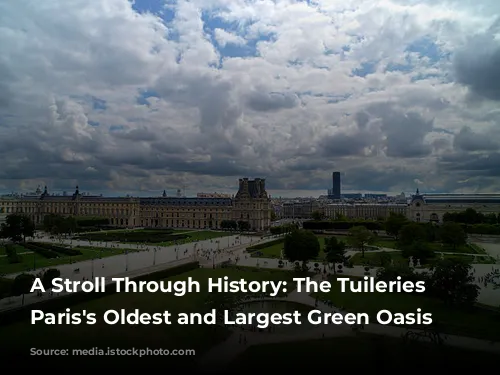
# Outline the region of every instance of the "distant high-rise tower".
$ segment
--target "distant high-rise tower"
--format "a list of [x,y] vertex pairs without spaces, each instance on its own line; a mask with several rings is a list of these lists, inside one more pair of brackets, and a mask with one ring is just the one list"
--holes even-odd
[[331,194],[329,194],[329,199],[341,199],[341,176],[340,172],[333,172],[332,175],[332,185]]

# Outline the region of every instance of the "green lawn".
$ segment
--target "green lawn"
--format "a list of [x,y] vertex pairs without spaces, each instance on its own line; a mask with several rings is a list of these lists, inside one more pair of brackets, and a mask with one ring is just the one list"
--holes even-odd
[[355,337],[344,337],[282,343],[251,346],[231,364],[230,368],[240,368],[245,369],[245,373],[256,373],[261,372],[263,368],[277,370],[281,373],[287,373],[301,371],[325,372],[329,370],[335,370],[364,373],[403,373],[411,366],[411,373],[428,373],[431,368],[444,368],[448,370],[461,370],[473,364],[475,370],[496,368],[498,360],[496,354],[484,352],[476,352],[448,346],[438,347],[434,344],[414,343],[403,344],[401,339],[360,333]]
[[478,246],[472,246],[467,244],[465,245],[460,246],[454,249],[454,248],[435,242],[437,243],[431,243],[429,244],[432,249],[437,252],[445,252],[464,253],[468,253],[472,254],[477,253],[484,254],[485,252],[483,249]]
[[397,241],[389,239],[383,238],[379,239],[376,239],[374,243],[373,242],[373,246],[388,248],[393,249],[398,249],[398,246]]
[[[188,369],[191,363],[200,358],[203,351],[227,337],[228,331],[224,328],[217,328],[207,325],[178,325],[174,318],[171,325],[109,325],[104,323],[102,317],[104,312],[110,309],[116,310],[125,309],[130,313],[139,308],[140,312],[161,313],[167,310],[175,317],[179,312],[204,312],[209,308],[204,304],[209,294],[207,290],[208,278],[228,276],[230,280],[291,280],[292,272],[260,270],[248,268],[226,268],[222,269],[197,269],[166,280],[187,280],[188,276],[201,283],[201,293],[190,293],[180,298],[168,293],[138,293],[130,294],[120,293],[72,306],[70,311],[77,312],[85,310],[89,313],[97,313],[97,323],[93,325],[51,325],[39,324],[31,325],[29,321],[19,322],[6,326],[0,326],[0,337],[9,337],[8,345],[11,350],[33,347],[40,348],[89,348],[98,347],[131,348],[195,349],[197,353],[196,357],[183,357]],[[175,358],[167,358],[165,363],[170,365]],[[147,357],[147,363],[155,357]],[[9,355],[3,350],[2,355]],[[92,361],[98,359],[93,357]]]
[[[365,252],[364,259],[361,253],[358,253],[349,258],[353,265],[366,265],[375,267],[379,267],[384,265],[385,258],[388,256],[393,260],[395,265],[401,264],[408,265],[409,260],[403,257],[401,252],[397,251],[386,251],[382,252]],[[473,263],[478,264],[491,264],[495,262],[489,257],[477,257],[474,263],[474,256],[457,254],[444,254],[444,259],[457,259],[469,264]],[[441,260],[441,256],[436,254],[435,258],[428,260],[422,267],[432,266]]]
[[[0,257],[0,274],[9,274],[32,270],[33,267],[40,268],[44,268],[59,265],[78,262],[88,260],[95,258],[102,258],[122,254],[125,249],[119,249],[87,247],[74,247],[79,250],[84,254],[70,257],[68,256],[61,256],[60,258],[52,259],[48,259],[36,253],[23,254],[19,256],[23,259],[21,263],[9,264],[7,257]],[[22,253],[28,251],[23,247],[18,245],[18,253]]]
[[[283,249],[283,243],[279,243],[262,249],[257,250],[250,256],[261,258],[280,258],[281,254],[281,250]],[[320,244],[321,250],[319,255],[317,259],[321,261],[324,257],[324,253],[323,251],[325,244],[325,238],[330,236],[317,236]],[[259,252],[263,254],[261,255],[254,254]]]
[[[29,251],[27,250],[21,246],[19,245],[12,245],[15,246],[18,253],[23,252]],[[6,250],[5,246],[0,246],[0,256],[2,255],[6,255]]]
[[[417,308],[421,308],[423,313],[433,313],[433,321],[442,326],[442,331],[453,334],[497,340],[500,338],[500,313],[486,309],[474,308],[469,311],[464,311],[443,304],[439,300],[427,297],[405,293],[352,293],[348,291],[341,293],[340,283],[333,278],[332,282],[333,288],[329,293],[318,293],[314,295],[323,300],[330,300],[336,306],[351,312],[364,312],[369,314],[371,322],[376,322],[376,313],[381,310],[386,309],[394,313],[398,312],[405,313],[416,312]],[[358,280],[358,278],[345,275],[353,280]]]

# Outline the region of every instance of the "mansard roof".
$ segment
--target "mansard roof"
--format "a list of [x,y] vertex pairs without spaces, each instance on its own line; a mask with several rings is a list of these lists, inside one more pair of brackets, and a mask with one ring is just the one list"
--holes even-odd
[[140,198],[140,205],[154,205],[185,206],[232,206],[232,198],[202,198],[180,197],[157,197],[155,198]]

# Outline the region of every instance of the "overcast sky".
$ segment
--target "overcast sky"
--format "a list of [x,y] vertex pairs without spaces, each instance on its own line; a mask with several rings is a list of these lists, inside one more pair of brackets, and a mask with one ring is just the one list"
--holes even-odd
[[20,0],[0,2],[0,191],[33,190],[39,185],[47,185],[51,191],[73,190],[78,183],[81,190],[102,193],[160,194],[165,188],[170,195],[185,185],[188,194],[200,191],[236,192],[239,177],[266,177],[269,190],[276,195],[317,195],[331,186],[331,171],[342,171],[344,190],[394,192],[421,190],[429,192],[496,192],[500,184],[500,1],[332,0],[303,1],[283,0],[136,0]]

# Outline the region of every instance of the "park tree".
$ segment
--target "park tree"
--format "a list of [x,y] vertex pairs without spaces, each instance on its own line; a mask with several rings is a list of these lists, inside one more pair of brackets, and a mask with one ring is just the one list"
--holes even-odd
[[463,228],[460,224],[453,222],[445,222],[439,229],[439,237],[442,243],[450,246],[454,249],[458,248],[457,247],[465,244],[467,240],[467,235]]
[[0,277],[0,299],[10,296],[12,293],[12,288],[13,280],[11,279],[4,278]]
[[421,240],[417,240],[409,244],[404,246],[402,252],[402,256],[406,258],[412,257],[415,259],[419,259],[422,264],[426,262],[429,259],[434,257],[435,253],[431,246],[428,243]]
[[379,263],[381,267],[385,267],[391,264],[392,258],[390,253],[385,251],[378,253],[378,257]]
[[325,238],[325,244],[324,251],[326,254],[326,259],[328,262],[333,264],[334,273],[336,273],[336,269],[335,264],[338,263],[343,263],[347,260],[346,253],[346,246],[345,242],[337,240],[337,237],[331,237],[329,238]]
[[28,216],[16,214],[11,214],[6,217],[6,222],[2,224],[1,230],[3,234],[2,235],[3,238],[7,238],[14,242],[18,242],[25,241],[27,237],[33,237],[35,230],[35,226],[32,220]]
[[50,290],[52,287],[52,281],[56,278],[60,277],[61,273],[60,270],[53,268],[44,271],[41,278],[42,284],[46,290]]
[[348,221],[348,219],[344,214],[340,213],[336,213],[335,216],[334,221]]
[[408,246],[415,242],[425,242],[427,238],[427,234],[425,230],[421,224],[415,223],[410,223],[403,226],[399,233],[399,243],[404,246]]
[[250,224],[246,221],[241,220],[237,222],[237,226],[239,231],[244,232],[249,231],[251,229]]
[[323,213],[321,211],[317,210],[311,213],[311,216],[314,221],[321,221],[324,217]]
[[396,239],[398,239],[400,231],[405,225],[409,223],[409,222],[405,215],[391,212],[385,223],[385,227],[386,233],[392,236]]
[[431,269],[432,273],[428,284],[432,294],[447,304],[468,307],[472,306],[476,302],[480,288],[474,282],[474,277],[472,273],[472,266],[455,259],[447,259],[439,262],[436,266]]
[[52,214],[45,215],[43,219],[42,226],[44,231],[48,233],[54,234],[58,233],[58,227],[60,222],[63,219],[61,215],[59,215],[51,213]]
[[500,270],[496,269],[494,270],[485,276],[485,281],[489,284],[493,285],[493,288],[496,289],[500,289]]
[[497,220],[497,215],[493,213],[491,213],[486,215],[485,216],[485,223],[489,225],[494,225],[498,223]]
[[270,218],[271,222],[275,221],[277,220],[277,216],[274,210],[272,208],[270,211]]
[[35,280],[35,276],[31,274],[23,273],[17,276],[14,280],[12,286],[12,295],[17,296],[22,295],[22,305],[24,305],[25,294],[29,294]]
[[214,327],[215,328],[224,326],[225,318],[225,311],[228,311],[231,316],[238,312],[241,312],[243,305],[243,296],[239,293],[210,293],[205,300],[205,304],[206,312],[212,312],[214,309],[216,312],[216,323]]
[[364,258],[365,256],[365,252],[366,246],[372,244],[375,239],[374,234],[364,226],[355,226],[350,228],[348,234],[348,241],[352,247],[356,248],[361,250],[361,257]]
[[312,232],[304,230],[294,230],[284,238],[284,254],[287,259],[292,262],[302,262],[302,269],[306,271],[308,261],[315,258],[319,255],[321,248],[317,237]]
[[237,230],[238,228],[238,223],[234,220],[222,220],[220,224],[221,229],[232,230]]

